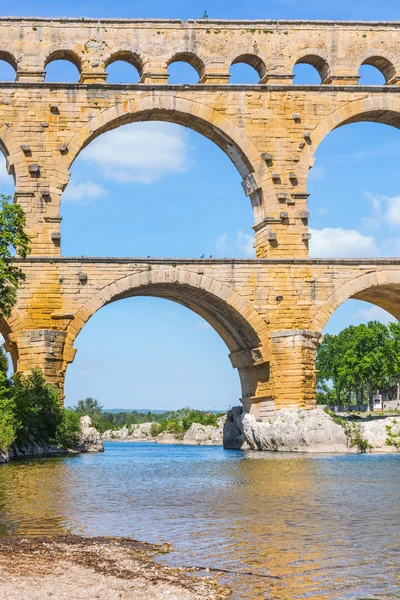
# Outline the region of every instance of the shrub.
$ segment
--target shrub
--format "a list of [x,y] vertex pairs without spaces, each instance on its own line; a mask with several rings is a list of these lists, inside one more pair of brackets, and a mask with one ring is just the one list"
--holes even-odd
[[78,444],[81,430],[80,423],[80,417],[78,413],[71,410],[65,409],[62,418],[62,420],[59,424],[56,431],[55,440],[57,444],[64,448],[75,448]]
[[153,437],[157,437],[159,434],[161,430],[160,426],[158,423],[154,422],[152,422],[150,429],[150,435]]
[[14,394],[16,409],[16,419],[21,424],[17,432],[17,437],[18,441],[23,442],[30,436],[34,437],[36,441],[49,442],[55,439],[57,428],[61,424],[63,417],[63,411],[61,407],[59,397],[55,388],[47,383],[40,369],[34,369],[28,377],[14,377]]
[[357,447],[360,453],[365,453],[372,448],[368,441],[364,436],[359,423],[352,423],[352,429],[350,435],[350,447]]
[[7,452],[11,445],[16,440],[16,433],[18,424],[15,415],[15,404],[13,396],[13,392],[9,381],[3,371],[0,371],[0,451]]
[[[388,435],[386,439],[386,444],[395,448],[399,453],[400,449],[400,432],[396,433],[392,432],[393,426],[386,425],[386,430]],[[394,424],[396,424],[396,422],[394,419]]]

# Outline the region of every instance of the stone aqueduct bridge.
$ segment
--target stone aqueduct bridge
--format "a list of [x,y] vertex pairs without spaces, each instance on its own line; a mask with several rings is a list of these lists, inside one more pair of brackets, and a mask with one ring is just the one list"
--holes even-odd
[[[367,299],[400,317],[400,260],[308,260],[307,176],[320,141],[336,127],[359,121],[373,121],[400,126],[400,23],[275,21],[224,21],[45,19],[1,18],[0,23],[0,57],[16,69],[16,82],[0,83],[0,146],[15,181],[15,199],[25,209],[33,250],[32,256],[21,264],[28,278],[19,291],[17,306],[9,320],[0,319],[0,329],[19,372],[40,365],[47,377],[62,390],[67,364],[74,359],[74,342],[86,321],[103,305],[133,295],[153,295],[175,300],[203,316],[221,336],[228,347],[232,363],[240,373],[244,406],[262,418],[280,406],[312,406],[315,401],[315,350],[324,325],[336,307],[349,298]],[[70,176],[70,167],[80,151],[99,135],[120,125],[145,120],[164,120],[187,126],[211,139],[230,157],[242,176],[244,189],[253,210],[256,260],[169,260],[66,258],[60,256],[60,202]],[[46,65],[57,59],[71,60],[81,72],[78,84],[45,83]],[[118,59],[135,65],[141,78],[137,85],[108,85],[107,66]],[[198,72],[198,85],[168,85],[168,66],[175,61],[189,62]],[[261,81],[256,85],[229,85],[229,66],[242,61],[257,70]],[[320,72],[321,86],[294,86],[293,65],[308,62]],[[385,86],[358,86],[358,71],[361,64],[374,65],[385,75]]]

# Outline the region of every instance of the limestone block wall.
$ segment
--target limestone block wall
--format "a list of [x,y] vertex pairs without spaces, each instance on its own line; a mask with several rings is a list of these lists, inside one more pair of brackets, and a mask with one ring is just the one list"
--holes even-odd
[[[0,57],[16,68],[16,82],[0,83],[0,145],[16,183],[15,198],[26,210],[34,254],[59,256],[62,246],[59,230],[62,193],[69,181],[71,165],[84,147],[97,136],[119,125],[142,120],[167,120],[192,128],[215,142],[233,161],[242,178],[249,208],[253,210],[256,254],[260,258],[307,257],[309,244],[307,196],[307,177],[319,144],[332,129],[349,122],[368,120],[399,126],[398,64],[400,59],[398,23],[367,23],[283,21],[168,21],[1,18],[0,23]],[[75,84],[48,84],[44,82],[46,64],[61,58],[71,60],[80,69],[80,81]],[[120,59],[134,64],[142,75],[139,85],[107,85],[105,68],[113,61]],[[199,85],[168,85],[168,65],[177,60],[188,62],[199,72]],[[260,73],[259,85],[229,85],[229,66],[236,62],[247,62]],[[297,86],[292,84],[292,69],[296,62],[310,63],[319,70],[323,83],[318,86]],[[369,87],[357,85],[360,64],[372,64],[381,70],[386,79],[386,85]]]
[[[28,278],[19,290],[17,306],[9,319],[0,318],[0,329],[17,370],[24,372],[38,365],[62,393],[65,371],[75,354],[74,342],[89,318],[105,304],[134,295],[152,295],[177,301],[204,317],[225,341],[232,365],[239,370],[244,408],[265,419],[277,408],[291,406],[312,407],[315,401],[315,351],[325,324],[332,312],[349,297],[371,301],[400,318],[400,261],[396,259],[309,260],[307,178],[320,142],[335,128],[357,121],[374,121],[400,127],[400,23],[303,21],[125,20],[0,18],[0,59],[8,62],[16,69],[16,82],[0,82],[0,149],[15,180],[15,200],[23,206],[33,250],[32,257],[20,263]],[[73,258],[61,257],[60,207],[74,161],[90,142],[105,132],[125,124],[149,120],[170,121],[193,129],[216,143],[236,165],[244,191],[243,199],[254,213],[255,260],[166,260]],[[69,59],[80,70],[77,83],[45,83],[46,65],[57,59]],[[107,84],[107,67],[116,60],[125,60],[137,68],[141,81],[134,85]],[[175,61],[189,62],[199,74],[198,85],[168,85],[168,66]],[[229,66],[241,61],[256,69],[260,82],[255,85],[229,85]],[[321,85],[297,86],[293,80],[293,66],[299,62],[314,65],[321,77]],[[358,71],[361,64],[375,65],[385,77],[384,86],[358,86]]]
[[105,305],[127,297],[148,295],[170,299],[186,306],[207,320],[225,342],[233,367],[238,369],[242,385],[242,400],[249,409],[257,413],[262,406],[273,404],[274,408],[293,406],[311,407],[315,402],[315,352],[327,320],[336,308],[348,298],[370,300],[389,311],[396,317],[400,317],[400,259],[327,260],[289,259],[272,260],[216,259],[193,260],[93,258],[44,258],[36,257],[19,262],[28,277],[19,289],[17,306],[8,324],[7,342],[17,353],[18,369],[24,371],[38,365],[42,367],[48,378],[62,388],[67,365],[75,356],[74,342],[88,319]]

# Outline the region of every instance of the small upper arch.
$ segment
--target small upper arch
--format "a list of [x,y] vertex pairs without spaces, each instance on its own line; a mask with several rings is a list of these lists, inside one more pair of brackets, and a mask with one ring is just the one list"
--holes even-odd
[[300,64],[306,64],[312,66],[318,73],[321,79],[321,82],[324,82],[327,78],[330,72],[330,68],[328,58],[326,54],[320,49],[307,48],[309,49],[304,49],[295,56],[295,61],[293,66]]
[[368,65],[374,67],[379,70],[382,74],[387,84],[396,74],[396,60],[391,54],[381,50],[369,50],[360,57],[359,57],[357,66],[357,71],[364,65]]
[[70,62],[78,69],[79,73],[83,72],[82,71],[82,64],[81,59],[77,53],[73,50],[69,49],[57,49],[53,50],[46,56],[44,64],[45,69],[50,63],[58,60],[62,60]]
[[203,61],[200,57],[195,54],[191,52],[177,52],[168,60],[167,65],[168,67],[172,64],[179,62],[187,63],[194,68],[198,75],[200,80],[204,73],[205,69],[205,65]]
[[5,62],[8,63],[16,72],[18,69],[18,62],[17,60],[11,51],[4,49],[0,49],[0,60]]
[[143,75],[144,65],[143,67],[143,62],[139,54],[134,52],[130,50],[116,50],[105,60],[104,65],[105,69],[112,64],[118,61],[124,62],[129,64],[134,67],[137,71],[140,77]]
[[246,64],[254,69],[257,73],[261,82],[266,73],[267,69],[265,63],[257,54],[251,53],[244,53],[237,56],[232,60],[231,65],[240,64]]

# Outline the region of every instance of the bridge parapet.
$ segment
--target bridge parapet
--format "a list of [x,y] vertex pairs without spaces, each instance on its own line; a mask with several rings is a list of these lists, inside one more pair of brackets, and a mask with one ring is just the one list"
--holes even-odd
[[293,66],[300,62],[311,64],[317,69],[324,84],[346,85],[358,82],[358,69],[361,64],[371,64],[380,69],[389,85],[398,83],[400,55],[397,51],[399,36],[399,22],[314,21],[286,20],[235,21],[204,19],[183,21],[179,20],[139,19],[61,19],[2,17],[0,21],[1,57],[9,62],[17,71],[17,79],[24,82],[43,81],[47,64],[55,59],[67,59],[74,63],[80,71],[80,81],[84,83],[100,83],[107,80],[106,68],[116,60],[126,60],[136,67],[143,83],[162,84],[168,80],[168,67],[172,62],[181,61],[191,64],[197,72],[201,83],[228,83],[230,65],[240,62],[248,63],[257,71],[261,83],[291,84],[293,79]]

